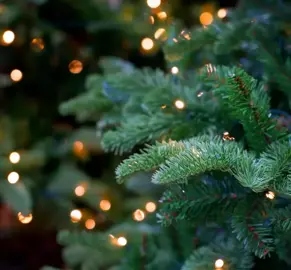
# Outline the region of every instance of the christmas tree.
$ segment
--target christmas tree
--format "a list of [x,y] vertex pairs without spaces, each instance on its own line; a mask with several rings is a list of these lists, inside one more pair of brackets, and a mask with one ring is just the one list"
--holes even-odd
[[[283,269],[285,264],[289,265],[290,233],[290,141],[289,137],[290,123],[290,55],[289,18],[291,6],[285,2],[272,0],[255,2],[243,0],[232,10],[219,10],[216,18],[209,12],[202,13],[200,19],[202,26],[187,29],[179,23],[173,24],[167,29],[161,30],[165,36],[157,35],[156,39],[161,41],[168,67],[167,71],[146,68],[140,69],[128,63],[114,58],[104,59],[101,63],[104,73],[90,75],[87,80],[87,92],[61,105],[62,113],[93,117],[101,114],[97,128],[102,137],[102,147],[107,151],[119,154],[135,153],[124,160],[116,169],[117,183],[129,185],[133,176],[142,186],[147,180],[138,177],[142,172],[150,174],[152,183],[165,190],[160,202],[157,218],[161,226],[157,235],[154,230],[141,229],[136,225],[131,227],[125,222],[102,233],[85,234],[64,232],[60,234],[60,242],[66,246],[67,261],[71,267],[114,269],[253,269],[256,261],[270,257],[274,259],[276,268]],[[152,10],[161,5],[160,1],[147,1]],[[148,49],[153,44],[148,38],[143,46]],[[152,229],[156,227],[154,220],[146,220]],[[138,213],[138,219],[143,220],[143,211]],[[116,237],[121,231],[124,236]]]

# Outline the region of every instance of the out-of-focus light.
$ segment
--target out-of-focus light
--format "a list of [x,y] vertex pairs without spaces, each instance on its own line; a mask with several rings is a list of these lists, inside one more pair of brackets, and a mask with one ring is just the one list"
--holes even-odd
[[217,16],[222,19],[226,17],[227,15],[227,10],[223,8],[221,9],[219,9],[217,13]]
[[15,39],[15,35],[13,31],[9,30],[8,30],[4,32],[2,36],[2,42],[6,45],[10,45]]
[[19,153],[15,152],[13,152],[9,155],[9,159],[11,163],[15,164],[19,162],[20,161],[20,157]]
[[175,107],[178,109],[184,109],[185,107],[185,103],[184,102],[180,100],[176,100],[175,103]]
[[83,69],[83,65],[81,61],[77,60],[74,60],[70,62],[69,67],[69,71],[74,74],[79,74]]
[[145,216],[145,214],[142,210],[138,209],[133,213],[133,218],[135,221],[142,222],[140,221],[144,220]]
[[147,51],[152,49],[154,47],[154,43],[152,39],[150,38],[145,38],[141,41],[141,45],[143,49]]
[[179,73],[179,68],[175,66],[171,68],[171,73],[175,75]]
[[213,21],[213,15],[209,12],[203,12],[200,16],[200,21],[202,25],[210,25]]
[[156,23],[155,22],[155,20],[153,16],[150,16],[149,18],[149,22],[152,24]]
[[18,69],[14,69],[10,74],[10,77],[12,81],[17,82],[21,81],[23,77],[23,73],[19,70]]
[[74,141],[73,149],[75,153],[77,153],[83,150],[84,150],[84,144],[80,141],[76,141],[75,143]]
[[268,199],[273,200],[275,197],[275,193],[271,191],[268,191],[265,195]]
[[18,214],[18,218],[20,222],[24,224],[28,224],[32,221],[33,217],[32,214],[30,214],[27,216],[22,215],[22,214],[20,211]]
[[10,184],[14,184],[18,182],[20,177],[18,173],[16,172],[12,172],[8,175],[7,179]]
[[84,195],[86,190],[84,189],[86,188],[81,185],[80,185],[75,188],[75,192],[76,196],[80,197]]
[[147,202],[145,207],[146,211],[151,213],[155,211],[156,209],[157,208],[155,203],[153,202]]
[[151,8],[158,8],[161,4],[161,0],[147,0],[147,5]]
[[44,42],[42,38],[34,38],[31,42],[31,44],[32,48],[36,51],[42,51],[45,47]]
[[82,217],[82,214],[80,210],[76,209],[74,210],[72,210],[70,214],[71,220],[73,223],[76,223],[80,221]]
[[164,28],[161,28],[157,29],[157,30],[154,35],[155,39],[159,39],[166,31]]
[[215,262],[215,268],[218,269],[223,267],[224,265],[224,261],[221,259],[217,259]]
[[161,13],[160,11],[157,15],[158,18],[162,20],[165,20],[167,17],[167,13],[163,11]]
[[127,239],[124,237],[119,237],[117,240],[117,245],[120,246],[126,246],[127,242]]
[[111,209],[111,205],[110,201],[106,200],[101,200],[99,205],[101,210],[105,211],[109,211]]
[[96,222],[92,219],[88,219],[85,223],[85,227],[89,230],[91,230],[95,228],[96,224]]

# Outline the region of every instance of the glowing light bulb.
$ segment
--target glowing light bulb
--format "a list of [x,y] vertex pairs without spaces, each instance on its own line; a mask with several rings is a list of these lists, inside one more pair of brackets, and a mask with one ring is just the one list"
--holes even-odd
[[221,9],[219,9],[217,13],[217,16],[222,19],[226,17],[227,15],[227,10],[223,8]]
[[9,155],[9,159],[11,163],[15,164],[19,162],[20,161],[20,157],[19,153],[15,152],[13,152]]
[[77,60],[74,60],[70,62],[69,67],[69,71],[74,74],[79,74],[83,69],[83,65],[81,61]]
[[91,230],[95,228],[96,224],[96,222],[92,219],[88,219],[85,223],[85,227],[89,230]]
[[149,51],[147,50],[151,50],[154,46],[154,43],[152,39],[150,38],[144,38],[141,43],[141,45],[143,49]]
[[174,74],[178,74],[179,72],[179,68],[175,66],[171,68],[171,73]]
[[99,205],[101,210],[105,211],[109,211],[111,209],[111,205],[110,201],[106,200],[101,200]]
[[20,211],[18,214],[18,218],[20,222],[24,224],[28,224],[32,221],[33,217],[32,214],[30,214],[27,216],[22,215],[22,214]]
[[147,5],[151,8],[158,8],[161,4],[161,0],[147,0]]
[[185,103],[184,102],[180,100],[176,100],[175,102],[175,106],[177,109],[181,109],[185,108]]
[[78,153],[82,151],[83,149],[84,151],[84,144],[80,141],[76,141],[75,143],[74,141],[73,149],[75,153]]
[[117,245],[120,246],[126,246],[127,242],[127,239],[124,237],[119,237],[117,240]]
[[12,172],[8,175],[7,179],[10,184],[14,184],[18,182],[20,177],[18,173],[16,172]]
[[13,43],[13,42],[15,39],[15,35],[13,31],[9,30],[8,30],[4,32],[2,36],[2,40],[5,45],[9,45],[9,44]]
[[82,214],[80,210],[76,209],[74,210],[72,210],[70,214],[71,220],[73,223],[76,223],[80,221],[82,217]]
[[147,202],[145,207],[146,211],[151,213],[155,211],[156,209],[157,208],[155,203],[153,202]]
[[145,216],[145,214],[142,210],[138,209],[133,213],[133,219],[139,222],[142,222],[140,221],[144,220]]
[[203,12],[200,16],[200,21],[202,25],[210,25],[213,21],[213,15],[209,12]]
[[84,195],[86,190],[85,189],[82,185],[80,185],[75,188],[75,192],[76,196],[80,197]]
[[167,31],[163,28],[159,28],[155,33],[154,35],[155,39],[158,39]]
[[218,269],[223,267],[224,265],[224,261],[221,259],[219,259],[215,261],[215,268]]
[[161,13],[160,11],[157,15],[158,18],[162,20],[165,20],[167,17],[167,13],[163,11]]
[[271,191],[268,191],[265,195],[268,199],[273,200],[275,197],[275,193]]
[[17,82],[21,81],[23,77],[23,75],[21,71],[17,69],[15,69],[10,73],[10,77],[12,81]]

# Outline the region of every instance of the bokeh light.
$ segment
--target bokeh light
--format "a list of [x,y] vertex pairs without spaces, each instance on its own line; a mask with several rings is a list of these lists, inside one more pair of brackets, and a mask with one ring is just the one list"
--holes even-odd
[[145,214],[142,210],[138,209],[133,213],[133,219],[136,221],[140,222],[144,220],[145,216]]
[[111,209],[111,205],[110,201],[106,200],[101,200],[99,205],[101,210],[105,211],[109,211]]
[[227,10],[223,8],[221,9],[219,9],[217,13],[217,16],[222,19],[226,17],[227,15]]
[[215,262],[215,268],[218,269],[222,268],[224,265],[224,261],[221,259],[217,259]]
[[185,103],[184,102],[180,100],[176,100],[175,103],[175,107],[178,109],[184,109],[185,107]]
[[20,160],[20,154],[16,152],[12,152],[9,156],[9,159],[11,163],[15,164],[19,162]]
[[32,46],[33,50],[38,51],[42,51],[45,47],[44,42],[42,38],[34,38],[31,43],[31,48]]
[[117,245],[122,246],[126,246],[127,242],[127,239],[124,237],[119,237],[117,240]]
[[145,207],[146,211],[151,213],[155,211],[156,209],[157,208],[155,203],[153,202],[147,202]]
[[72,210],[70,214],[71,220],[73,223],[76,223],[80,221],[82,217],[82,214],[80,210],[76,209],[74,210]]
[[147,0],[147,5],[151,8],[158,8],[161,4],[161,0]]
[[10,184],[14,184],[18,182],[20,177],[18,173],[16,172],[12,172],[8,175],[7,179]]
[[77,60],[74,60],[70,62],[69,67],[69,71],[74,74],[80,74],[78,73],[82,72],[83,68],[83,65],[81,61]]
[[179,71],[178,67],[175,66],[171,68],[171,73],[174,74],[174,75],[179,73]]
[[213,15],[209,12],[203,12],[200,16],[200,21],[202,25],[210,25],[213,21]]
[[150,38],[145,38],[141,41],[141,45],[143,49],[147,51],[152,49],[154,47],[154,43],[152,39]]
[[15,82],[18,82],[22,80],[23,76],[22,72],[20,70],[16,69],[15,68],[12,72],[11,70],[10,76],[11,80]]
[[33,217],[32,214],[30,214],[27,216],[22,215],[22,214],[20,211],[18,214],[18,218],[21,223],[24,224],[28,224],[32,221]]
[[161,28],[157,29],[157,30],[154,35],[155,39],[159,39],[166,31],[164,28]]
[[96,224],[95,220],[92,219],[88,219],[85,223],[85,227],[89,230],[91,230],[95,228]]
[[3,44],[8,45],[10,45],[15,39],[15,35],[13,31],[9,30],[8,30],[4,32],[2,36],[2,40]]
[[76,196],[80,197],[84,195],[86,190],[84,189],[86,188],[81,185],[80,185],[75,188],[75,192]]

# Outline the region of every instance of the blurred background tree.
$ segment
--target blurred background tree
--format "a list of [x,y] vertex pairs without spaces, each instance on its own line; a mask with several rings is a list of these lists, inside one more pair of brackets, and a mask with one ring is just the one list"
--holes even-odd
[[[152,9],[143,1],[93,0],[80,1],[76,0],[5,0],[0,2],[0,31],[1,35],[0,58],[0,80],[1,128],[0,132],[1,148],[0,173],[2,177],[0,219],[1,235],[5,252],[1,254],[1,262],[6,269],[36,269],[45,264],[61,267],[60,252],[55,242],[55,231],[60,228],[70,228],[76,226],[89,229],[106,230],[126,216],[132,218],[132,213],[139,208],[144,208],[147,202],[157,199],[150,186],[140,187],[134,178],[126,188],[115,185],[114,170],[120,159],[103,152],[96,137],[95,131],[96,119],[86,118],[85,124],[80,125],[79,120],[84,118],[63,117],[57,112],[60,103],[84,91],[87,74],[101,72],[100,60],[102,56],[117,56],[130,61],[138,67],[146,66],[166,68],[162,53],[159,49],[158,41],[174,18],[180,19],[183,25],[192,25],[212,20],[219,7],[226,7],[235,3],[212,3],[184,1],[163,2],[163,6]],[[81,212],[83,222],[76,224],[71,222],[71,217],[78,220]],[[42,246],[47,244],[42,257],[39,247],[40,240]]]

